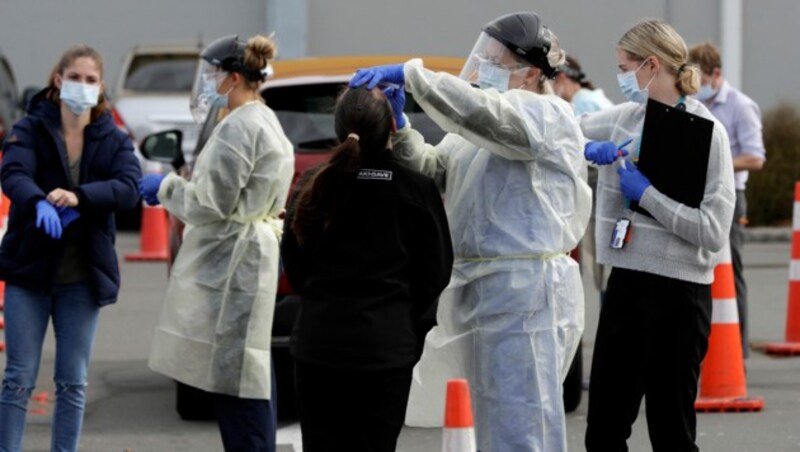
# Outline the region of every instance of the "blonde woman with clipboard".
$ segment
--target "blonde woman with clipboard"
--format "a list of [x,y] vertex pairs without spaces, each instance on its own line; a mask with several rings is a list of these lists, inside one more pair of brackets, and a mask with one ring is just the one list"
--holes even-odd
[[[688,50],[683,38],[669,25],[659,21],[645,21],[631,28],[620,39],[617,49],[620,88],[630,102],[581,118],[581,127],[588,140],[585,150],[586,159],[599,166],[596,240],[598,261],[613,267],[601,312],[592,363],[586,438],[587,451],[627,451],[626,442],[642,401],[646,397],[646,416],[653,451],[697,451],[695,402],[700,364],[707,350],[712,308],[710,289],[717,253],[726,245],[735,199],[729,143],[725,129],[700,102],[687,96],[698,91],[699,70],[688,64]],[[650,179],[637,168],[639,151],[663,162],[698,162],[684,145],[670,146],[682,141],[680,137],[696,133],[684,126],[653,121],[645,131],[647,103],[653,108],[657,105],[709,125],[703,144],[694,142],[691,149],[709,148],[704,183],[701,178],[694,207],[665,194],[664,174],[650,171]],[[683,172],[674,172],[666,178],[671,181],[684,179]],[[651,130],[670,140],[653,141]]]

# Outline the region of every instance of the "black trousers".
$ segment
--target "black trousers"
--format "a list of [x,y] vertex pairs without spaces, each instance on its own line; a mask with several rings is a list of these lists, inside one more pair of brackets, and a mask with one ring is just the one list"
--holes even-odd
[[615,268],[611,272],[606,297],[601,310],[592,363],[585,444],[588,451],[616,452],[628,450],[626,440],[630,437],[632,425],[637,417],[641,402],[645,398],[648,430],[654,452],[670,452],[697,451],[695,403],[700,364],[707,351],[712,306],[710,286],[692,283],[641,272]]
[[747,216],[747,204],[744,190],[736,190],[736,201],[733,220],[730,232],[730,242],[731,256],[737,299],[737,304],[741,339],[742,345],[743,357],[748,359],[749,353],[748,313],[747,306],[747,287],[743,272],[743,266],[742,251],[744,240],[745,223]]
[[224,394],[212,393],[213,402],[225,452],[276,452],[277,406],[275,376],[273,364],[272,373],[271,400],[241,398]]
[[295,378],[304,452],[348,451],[353,452],[393,452],[404,421],[411,382],[412,366],[386,370],[362,370],[340,369],[300,362],[295,362]]

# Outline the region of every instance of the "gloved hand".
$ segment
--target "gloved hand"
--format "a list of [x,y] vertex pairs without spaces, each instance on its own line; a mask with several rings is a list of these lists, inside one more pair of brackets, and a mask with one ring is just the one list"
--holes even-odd
[[607,165],[612,163],[619,157],[623,157],[628,155],[628,151],[621,149],[630,142],[625,143],[619,147],[610,141],[590,141],[585,145],[584,154],[586,159],[598,165]]
[[139,192],[148,205],[155,206],[161,204],[157,197],[160,185],[165,176],[158,174],[145,174],[139,181]]
[[402,85],[400,88],[396,88],[390,87],[383,89],[383,91],[387,98],[392,108],[397,129],[402,129],[406,124],[406,120],[403,112],[406,99],[405,92]]
[[651,186],[651,182],[636,168],[629,164],[628,165],[624,165],[617,170],[620,177],[620,187],[623,194],[628,200],[639,202],[647,187]]
[[37,217],[36,222],[36,227],[44,230],[47,235],[54,239],[60,239],[62,232],[62,227],[58,212],[55,207],[46,200],[37,201],[36,208]]
[[80,217],[80,213],[76,209],[69,207],[62,207],[57,209],[58,211],[62,228],[63,229],[67,228],[72,222]]
[[357,88],[367,83],[367,88],[371,90],[381,82],[387,82],[399,85],[404,85],[404,64],[395,64],[391,65],[375,66],[368,68],[357,70],[355,76],[350,80],[349,88]]

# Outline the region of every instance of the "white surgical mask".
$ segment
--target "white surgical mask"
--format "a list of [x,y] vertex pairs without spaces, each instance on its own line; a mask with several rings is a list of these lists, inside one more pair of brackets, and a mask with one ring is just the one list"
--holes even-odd
[[88,84],[66,80],[63,80],[60,90],[60,99],[69,109],[75,115],[79,116],[97,105],[100,92],[100,84]]
[[618,83],[623,95],[630,101],[646,104],[649,96],[649,92],[648,88],[656,76],[655,73],[653,76],[644,88],[640,88],[635,74],[642,68],[646,61],[645,61],[635,70],[625,72],[617,75]]
[[711,84],[703,84],[695,95],[695,98],[700,101],[703,102],[707,101],[714,97],[718,92],[713,88]]

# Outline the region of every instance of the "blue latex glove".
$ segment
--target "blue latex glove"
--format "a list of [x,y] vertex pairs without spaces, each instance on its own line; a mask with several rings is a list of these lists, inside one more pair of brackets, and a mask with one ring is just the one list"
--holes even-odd
[[610,141],[590,141],[585,145],[584,154],[586,159],[598,165],[607,165],[612,163],[619,157],[623,157],[628,155],[628,150],[622,149],[633,141],[630,139],[618,146]]
[[368,68],[357,70],[349,85],[350,88],[356,88],[366,84],[368,89],[372,89],[380,83],[386,82],[398,85],[403,85],[405,81],[404,78],[404,64],[395,64],[391,65],[375,66]]
[[62,227],[59,215],[55,207],[46,200],[39,200],[36,205],[36,227],[44,230],[47,235],[54,239],[60,239],[62,232]]
[[406,120],[403,112],[406,99],[404,88],[402,86],[399,88],[394,88],[392,87],[384,88],[383,91],[391,105],[394,116],[397,129],[402,129],[406,124]]
[[80,217],[80,213],[76,209],[69,207],[61,207],[57,209],[59,214],[61,225],[63,229],[67,228],[71,223]]
[[620,177],[620,187],[623,194],[628,200],[639,202],[647,187],[651,186],[651,182],[636,168],[629,164],[621,166],[617,171]]
[[161,204],[157,197],[160,185],[165,176],[158,174],[145,174],[139,181],[139,191],[144,200],[151,206],[155,206]]

